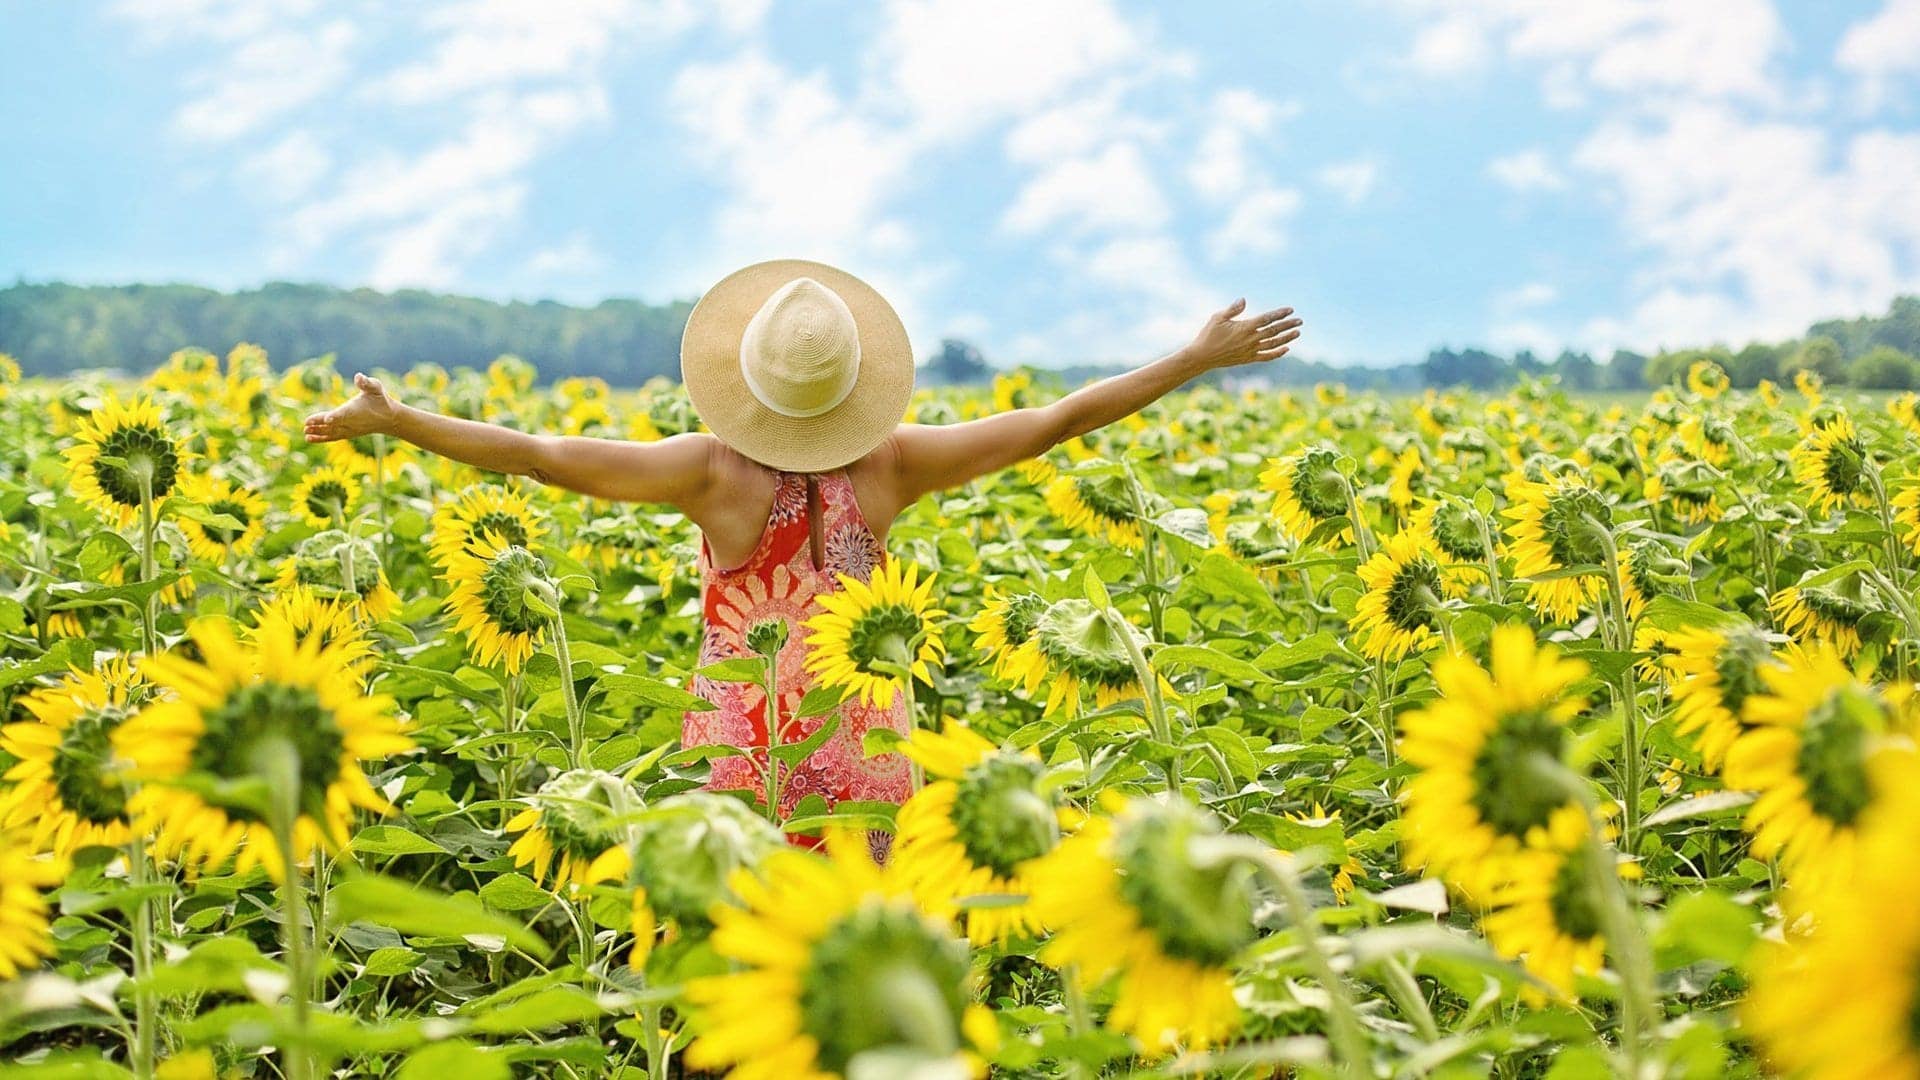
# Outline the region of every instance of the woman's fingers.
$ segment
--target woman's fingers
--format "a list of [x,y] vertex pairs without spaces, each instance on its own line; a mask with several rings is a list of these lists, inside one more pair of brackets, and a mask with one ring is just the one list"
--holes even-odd
[[1280,307],[1264,313],[1256,317],[1252,320],[1260,329],[1264,330],[1293,314],[1294,309],[1290,307]]
[[1257,343],[1257,347],[1264,349],[1273,347],[1277,345],[1286,345],[1297,339],[1302,331],[1296,328],[1263,336]]
[[1290,351],[1290,346],[1283,345],[1259,350],[1254,355],[1256,360],[1262,361],[1276,359]]

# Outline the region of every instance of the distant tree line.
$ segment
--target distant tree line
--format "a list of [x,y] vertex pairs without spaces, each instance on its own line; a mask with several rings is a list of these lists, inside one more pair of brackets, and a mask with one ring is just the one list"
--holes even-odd
[[[679,339],[691,302],[652,304],[621,298],[582,308],[553,302],[503,302],[409,290],[391,292],[281,282],[231,294],[185,285],[82,286],[22,283],[0,290],[0,351],[13,355],[28,374],[52,375],[88,368],[149,369],[183,346],[223,349],[243,340],[260,345],[281,365],[333,352],[343,367],[401,367],[428,361],[447,366],[478,365],[504,352],[526,357],[549,379],[567,375],[599,376],[616,385],[638,385],[656,376],[677,377]],[[1826,382],[1875,389],[1920,389],[1920,297],[1900,297],[1885,316],[1817,322],[1803,338],[1783,342],[1668,350],[1648,356],[1620,349],[1603,359],[1569,349],[1548,360],[1524,349],[1508,356],[1477,348],[1438,348],[1417,363],[1378,367],[1332,366],[1294,358],[1259,370],[1256,376],[1285,386],[1340,381],[1361,388],[1402,391],[1431,386],[1502,387],[1521,376],[1552,376],[1570,390],[1624,390],[1676,382],[1702,358],[1720,364],[1736,387],[1787,381],[1800,369],[1816,371]],[[921,367],[922,382],[948,384],[983,383],[995,371],[974,345],[950,338]],[[1068,383],[1116,369],[1081,365],[1057,372]]]

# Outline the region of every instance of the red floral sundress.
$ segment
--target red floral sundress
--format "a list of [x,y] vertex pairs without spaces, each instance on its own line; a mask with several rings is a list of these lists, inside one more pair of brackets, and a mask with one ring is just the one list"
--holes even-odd
[[[814,681],[804,668],[807,653],[805,620],[822,611],[816,597],[839,589],[839,573],[865,581],[887,559],[884,549],[862,515],[845,469],[811,476],[817,489],[822,530],[822,566],[814,566],[809,517],[808,474],[779,472],[771,510],[761,538],[747,562],[732,569],[717,568],[703,536],[699,561],[703,585],[704,635],[699,658],[701,665],[756,655],[747,641],[755,624],[777,619],[787,624],[787,639],[777,658],[776,679],[782,745],[805,740],[826,718],[795,718],[800,702]],[[843,800],[904,801],[910,793],[910,765],[894,751],[869,758],[862,751],[866,731],[883,726],[907,735],[911,722],[903,696],[889,709],[876,708],[851,699],[841,705],[842,721],[832,736],[796,768],[782,770],[781,808],[784,817],[807,795],[820,794],[830,806]],[[713,758],[708,788],[753,790],[764,804],[767,731],[764,688],[756,683],[715,681],[696,675],[692,690],[718,708],[684,714],[682,746],[718,744],[762,749],[756,755]],[[884,833],[871,836],[877,854],[885,849]]]

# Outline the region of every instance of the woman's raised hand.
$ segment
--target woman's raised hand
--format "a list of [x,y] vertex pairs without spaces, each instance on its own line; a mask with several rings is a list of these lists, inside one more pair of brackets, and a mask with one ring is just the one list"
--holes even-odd
[[1277,308],[1255,316],[1241,317],[1246,307],[1245,299],[1240,299],[1210,317],[1192,342],[1184,350],[1195,363],[1206,370],[1274,360],[1287,353],[1292,342],[1299,337],[1302,320],[1294,316],[1292,307]]
[[386,392],[380,381],[361,373],[355,373],[354,382],[359,392],[353,399],[334,409],[309,415],[304,422],[305,439],[310,443],[328,442],[377,433],[389,433],[399,405]]

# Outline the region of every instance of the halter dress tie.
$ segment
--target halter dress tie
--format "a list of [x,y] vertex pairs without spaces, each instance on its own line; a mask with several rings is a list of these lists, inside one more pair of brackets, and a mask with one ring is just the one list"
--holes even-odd
[[[821,474],[778,473],[773,504],[758,544],[746,562],[734,568],[716,568],[704,536],[699,557],[704,623],[700,665],[757,655],[748,643],[748,633],[756,625],[774,619],[786,624],[787,636],[776,662],[777,713],[782,746],[801,742],[832,716],[801,718],[794,715],[813,682],[804,667],[807,654],[805,621],[822,611],[818,597],[838,590],[840,573],[866,582],[888,556],[859,509],[850,480],[843,469]],[[850,699],[840,705],[841,726],[798,767],[782,768],[780,804],[784,819],[806,795],[819,795],[831,806],[843,800],[903,802],[911,792],[909,763],[897,751],[866,758],[862,743],[868,730],[884,727],[906,735],[911,723],[904,695],[886,710]],[[757,749],[757,754],[713,758],[707,787],[717,790],[746,789],[764,806],[767,733],[766,694],[760,683],[716,681],[696,675],[692,691],[717,707],[710,711],[688,711],[683,718],[682,746],[723,745]],[[868,837],[876,856],[885,857],[888,834],[875,832]],[[816,498],[820,540],[817,565],[811,518]],[[819,839],[794,835],[793,841],[815,847]]]

